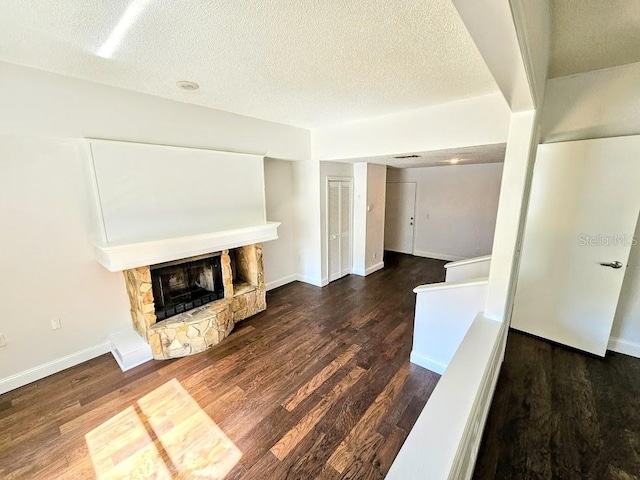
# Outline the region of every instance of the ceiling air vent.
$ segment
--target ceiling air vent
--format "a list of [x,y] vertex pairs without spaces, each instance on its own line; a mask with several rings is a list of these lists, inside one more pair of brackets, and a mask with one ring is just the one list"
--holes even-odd
[[393,157],[396,159],[400,159],[415,158],[420,158],[420,155],[418,155],[412,154],[414,155],[409,155],[397,156]]

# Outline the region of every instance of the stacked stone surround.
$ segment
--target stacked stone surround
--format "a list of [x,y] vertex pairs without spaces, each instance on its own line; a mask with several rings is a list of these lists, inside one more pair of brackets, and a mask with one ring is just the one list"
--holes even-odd
[[150,344],[154,359],[164,359],[177,358],[202,352],[215,345],[228,336],[234,327],[235,323],[266,309],[266,290],[264,280],[262,253],[262,243],[236,248],[232,253],[235,257],[236,281],[234,285],[229,250],[224,250],[221,254],[221,261],[224,290],[224,298],[158,322],[155,313],[150,266],[124,270],[124,276],[131,307],[131,315],[134,329]]

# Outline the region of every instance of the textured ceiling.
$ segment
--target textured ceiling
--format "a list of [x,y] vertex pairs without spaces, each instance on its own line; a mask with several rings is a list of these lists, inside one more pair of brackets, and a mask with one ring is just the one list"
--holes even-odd
[[553,27],[549,76],[551,78],[579,73],[631,63],[640,62],[640,0],[553,0],[552,17]]
[[[450,0],[385,0],[366,2],[355,0],[245,0],[223,1],[197,0],[0,0],[0,60],[182,101],[303,127],[317,127],[424,107],[497,91],[497,87]],[[136,3],[139,14],[109,59],[96,56],[132,3]],[[180,80],[191,80],[200,84],[201,89],[191,92],[179,90],[174,84]]]
[[[504,162],[506,147],[505,143],[494,144],[438,150],[391,156],[382,156],[363,159],[353,159],[345,160],[345,162],[354,163],[365,161],[372,163],[381,164],[397,168],[431,167],[452,165],[451,160],[458,159],[457,165],[491,163],[499,163]],[[399,156],[405,156],[411,154],[411,158],[396,158]]]

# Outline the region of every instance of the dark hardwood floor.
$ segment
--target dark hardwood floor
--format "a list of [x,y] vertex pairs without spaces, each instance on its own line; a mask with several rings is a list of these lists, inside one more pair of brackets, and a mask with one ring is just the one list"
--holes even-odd
[[383,478],[437,382],[438,375],[409,363],[415,298],[412,289],[419,284],[444,280],[444,262],[386,253],[386,268],[365,278],[348,276],[322,289],[296,282],[268,293],[268,310],[238,324],[230,337],[206,353],[171,361],[152,361],[123,374],[109,354],[0,396],[0,478],[119,478],[137,468],[137,478],[218,478],[231,468],[226,478],[241,479]]
[[511,330],[509,335],[505,360],[500,375],[478,458],[474,479],[479,480],[499,479],[628,480],[640,478],[640,359],[610,352],[603,359],[566,348]]

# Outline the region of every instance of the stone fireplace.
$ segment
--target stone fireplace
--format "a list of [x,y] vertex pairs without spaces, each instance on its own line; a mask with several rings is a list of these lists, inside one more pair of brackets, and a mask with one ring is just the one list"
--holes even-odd
[[159,264],[128,269],[123,271],[131,307],[131,315],[134,329],[149,343],[154,359],[164,359],[177,358],[202,352],[215,345],[230,334],[237,322],[266,309],[266,303],[261,242],[215,253]]

